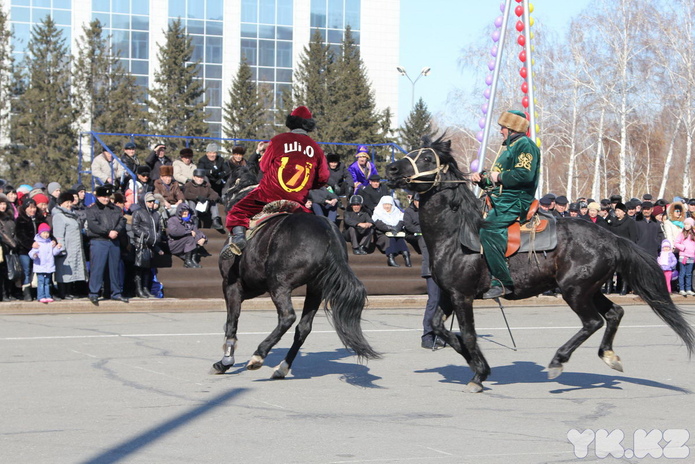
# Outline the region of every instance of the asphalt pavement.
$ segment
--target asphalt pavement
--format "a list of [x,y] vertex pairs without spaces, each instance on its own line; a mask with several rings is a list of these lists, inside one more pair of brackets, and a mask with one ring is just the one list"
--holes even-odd
[[258,344],[277,323],[274,310],[242,311],[236,365],[225,375],[209,375],[209,369],[222,355],[224,314],[218,307],[187,312],[185,299],[171,311],[19,314],[0,314],[1,383],[0,462],[5,463],[426,463],[613,463],[695,463],[694,387],[695,370],[682,343],[646,305],[629,305],[614,346],[626,372],[613,371],[596,356],[601,334],[595,334],[574,355],[559,378],[549,381],[544,370],[557,348],[579,329],[579,320],[562,302],[540,306],[531,300],[505,309],[518,349],[514,351],[500,310],[491,306],[477,309],[476,320],[481,347],[493,370],[482,394],[463,393],[471,374],[462,357],[449,348],[433,351],[420,348],[421,310],[409,308],[371,309],[364,313],[363,328],[369,341],[384,357],[362,365],[343,347],[323,312],[317,316],[313,330],[286,380],[270,380],[274,366],[280,363],[293,339],[288,332],[258,371],[243,368]]

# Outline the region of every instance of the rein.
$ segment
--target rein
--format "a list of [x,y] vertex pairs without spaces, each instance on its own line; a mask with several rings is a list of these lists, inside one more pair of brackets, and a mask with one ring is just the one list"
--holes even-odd
[[[471,182],[468,180],[442,180],[442,174],[448,173],[449,165],[441,166],[440,157],[434,149],[423,147],[416,151],[413,151],[407,154],[405,158],[410,162],[414,172],[412,176],[405,178],[406,183],[430,183],[432,184],[428,189],[420,193],[425,193],[437,186],[443,183],[455,183],[457,184]],[[433,154],[436,161],[436,168],[426,171],[421,172],[417,166],[416,162],[423,152],[430,152]],[[435,175],[434,179],[430,180],[420,180],[421,177]],[[409,156],[417,152],[417,154],[413,159]]]

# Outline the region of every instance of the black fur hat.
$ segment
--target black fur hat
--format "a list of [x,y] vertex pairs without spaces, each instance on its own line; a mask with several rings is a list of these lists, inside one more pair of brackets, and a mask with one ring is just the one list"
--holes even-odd
[[313,116],[306,106],[299,106],[289,115],[287,116],[285,125],[291,130],[298,129],[302,129],[309,133],[314,130],[316,126]]
[[74,193],[73,195],[74,190],[67,190],[69,191],[61,192],[57,200],[57,204],[60,205],[67,201],[71,201],[70,202],[74,201]]

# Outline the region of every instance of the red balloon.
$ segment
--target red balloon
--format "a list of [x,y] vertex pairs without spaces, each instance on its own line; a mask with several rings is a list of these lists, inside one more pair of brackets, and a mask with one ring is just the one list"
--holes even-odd
[[516,0],[517,3],[520,3],[524,0]]
[[520,5],[518,5],[515,9],[515,14],[519,17],[521,17],[523,14],[524,10],[522,6]]
[[529,100],[527,96],[524,96],[522,99],[521,103],[524,108],[528,108],[529,104]]
[[522,67],[520,70],[520,76],[525,79],[527,78],[527,69],[526,67]]
[[519,20],[516,24],[516,30],[519,32],[523,31],[524,27],[524,26],[523,22]]
[[521,86],[521,89],[523,93],[528,93],[528,84],[527,82],[523,82]]
[[526,62],[526,52],[527,51],[523,50],[519,53],[519,60],[522,62]]
[[518,44],[523,47],[526,43],[526,40],[524,35],[519,35],[517,41]]

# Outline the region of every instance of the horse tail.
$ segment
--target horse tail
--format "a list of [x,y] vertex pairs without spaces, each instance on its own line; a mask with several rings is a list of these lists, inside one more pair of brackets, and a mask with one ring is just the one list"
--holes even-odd
[[617,242],[620,259],[618,270],[636,294],[642,298],[663,321],[676,332],[685,344],[691,357],[695,349],[695,335],[691,326],[685,319],[685,315],[690,313],[681,309],[674,304],[668,292],[665,282],[663,272],[654,257],[625,239],[620,238]]
[[367,292],[363,284],[356,276],[347,263],[342,236],[338,245],[344,249],[336,248],[334,243],[330,244],[330,249],[326,254],[325,265],[318,276],[323,299],[326,303],[326,311],[332,315],[333,323],[341,342],[349,349],[355,352],[358,358],[377,359],[382,356],[372,348],[364,336],[361,327],[361,315],[367,299]]

